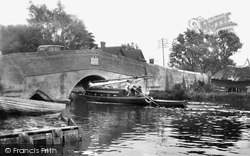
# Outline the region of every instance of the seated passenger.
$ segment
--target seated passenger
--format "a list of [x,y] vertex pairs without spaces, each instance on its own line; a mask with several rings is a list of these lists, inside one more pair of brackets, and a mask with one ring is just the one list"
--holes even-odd
[[131,96],[135,96],[136,94],[136,89],[137,89],[135,85],[130,89],[131,91]]
[[137,96],[142,96],[142,90],[140,85],[137,89],[136,87],[136,90]]

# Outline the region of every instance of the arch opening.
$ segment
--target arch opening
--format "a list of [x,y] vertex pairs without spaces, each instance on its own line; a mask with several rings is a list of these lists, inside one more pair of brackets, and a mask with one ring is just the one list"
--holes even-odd
[[80,80],[74,87],[72,91],[74,93],[79,93],[84,94],[86,89],[87,89],[87,87],[90,81],[101,80],[105,80],[105,78],[98,75],[92,75],[88,76]]
[[46,101],[52,102],[53,100],[47,95],[41,91],[39,90],[38,90],[29,98],[33,100]]

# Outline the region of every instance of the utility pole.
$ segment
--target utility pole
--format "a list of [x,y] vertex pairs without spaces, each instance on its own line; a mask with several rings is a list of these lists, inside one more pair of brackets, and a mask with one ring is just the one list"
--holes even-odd
[[246,61],[245,60],[244,66],[246,66],[247,62],[249,67],[250,65],[250,63],[248,57]]
[[161,48],[162,49],[163,57],[163,66],[165,66],[165,59],[164,52],[164,48],[167,48],[168,40],[169,39],[164,38],[166,39],[163,38],[159,40],[158,41],[158,48],[160,49]]

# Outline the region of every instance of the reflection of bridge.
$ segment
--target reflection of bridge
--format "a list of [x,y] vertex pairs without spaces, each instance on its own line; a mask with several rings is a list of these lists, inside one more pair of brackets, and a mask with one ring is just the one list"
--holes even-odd
[[183,83],[183,79],[186,84],[190,84],[197,80],[207,80],[206,76],[198,73],[194,73],[165,68],[155,65],[147,64],[147,63],[111,54],[98,50],[76,50],[72,51],[46,52],[22,53],[17,53],[8,55],[0,56],[0,92],[2,96],[9,96],[16,97],[40,99],[66,100],[75,86],[78,85],[86,86],[89,80],[93,80],[110,79],[125,78],[133,76],[139,76],[150,75],[155,76],[153,79],[145,80],[139,84],[143,87],[144,92],[148,89],[164,90],[169,87],[170,87],[175,83]]

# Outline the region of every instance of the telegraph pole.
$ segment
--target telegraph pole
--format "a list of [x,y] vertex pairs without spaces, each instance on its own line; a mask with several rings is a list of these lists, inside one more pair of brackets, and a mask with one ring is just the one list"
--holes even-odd
[[163,57],[163,66],[165,66],[165,59],[164,52],[164,48],[167,48],[168,40],[169,39],[164,38],[166,39],[163,38],[159,40],[158,41],[158,48],[160,49],[161,48],[162,49]]
[[250,63],[248,57],[244,64],[245,67],[246,65],[247,62],[249,67],[250,65]]

